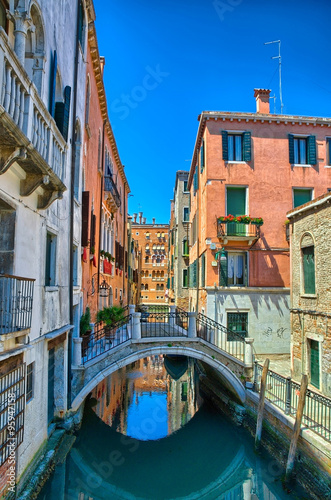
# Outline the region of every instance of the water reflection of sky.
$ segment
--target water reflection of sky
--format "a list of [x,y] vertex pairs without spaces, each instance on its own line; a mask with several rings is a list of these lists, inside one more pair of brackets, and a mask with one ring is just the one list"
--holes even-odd
[[131,437],[141,440],[154,440],[163,438],[168,435],[168,421],[167,394],[164,392],[146,392],[138,393],[134,392],[132,401],[127,412],[127,427],[126,434]]

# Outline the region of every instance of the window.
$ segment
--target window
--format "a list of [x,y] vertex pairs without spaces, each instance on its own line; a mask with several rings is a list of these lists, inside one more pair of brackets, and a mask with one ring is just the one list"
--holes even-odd
[[7,23],[6,10],[4,6],[0,0],[0,25],[5,31],[6,29]]
[[184,192],[188,192],[188,182],[187,180],[183,182],[183,190]]
[[26,402],[28,402],[33,398],[34,380],[34,362],[27,365],[26,380]]
[[314,246],[310,246],[308,247],[302,248],[303,276],[304,292],[306,294],[315,294],[315,265],[314,250]]
[[[246,204],[246,188],[238,187],[227,187],[226,194],[227,211],[227,215],[231,215],[235,216],[244,215],[247,213]],[[236,223],[232,222],[227,224],[226,227],[227,235],[234,235],[246,234],[246,224]]]
[[99,129],[98,146],[98,169],[102,174],[102,137],[101,132]]
[[184,207],[183,210],[183,222],[189,222],[189,207]]
[[293,189],[293,208],[295,208],[311,201],[312,199],[312,189]]
[[331,138],[327,138],[326,141],[326,165],[330,166],[331,164]]
[[56,243],[57,239],[55,235],[47,231],[46,242],[46,257],[45,280],[45,286],[55,286],[56,282]]
[[73,245],[73,286],[78,286],[78,247],[75,245]]
[[200,172],[202,173],[204,169],[205,165],[205,147],[204,140],[202,139],[200,151]]
[[88,128],[89,121],[90,103],[91,95],[90,78],[88,74],[87,81],[86,95],[85,112],[85,124]]
[[82,49],[84,52],[84,11],[82,1],[79,2],[79,8],[78,6],[79,11],[78,32],[78,38]]
[[183,275],[182,284],[183,288],[187,288],[188,286],[188,269],[183,269]]
[[219,266],[219,286],[247,286],[247,278],[248,274],[247,263],[247,257],[246,253],[229,253],[223,250],[220,255]]
[[146,239],[150,239],[150,234],[148,231],[146,234]]
[[[227,326],[228,330],[238,333],[245,338],[248,334],[248,313],[227,313]],[[235,338],[231,339],[229,333],[228,335],[228,340],[235,340]]]
[[316,137],[312,135],[305,137],[296,137],[289,133],[289,160],[291,164],[304,165],[312,165],[316,164]]
[[182,242],[182,254],[185,258],[186,257],[189,255],[189,250],[188,241],[186,237]]
[[223,160],[228,161],[243,161],[247,162],[251,161],[251,133],[247,131],[239,133],[233,133],[225,131],[222,131],[222,156]]
[[206,268],[206,264],[205,260],[206,256],[204,252],[201,256],[200,261],[200,285],[201,287],[205,287],[205,280]]
[[320,389],[320,343],[316,340],[308,339],[308,345],[310,356],[310,383],[318,389]]

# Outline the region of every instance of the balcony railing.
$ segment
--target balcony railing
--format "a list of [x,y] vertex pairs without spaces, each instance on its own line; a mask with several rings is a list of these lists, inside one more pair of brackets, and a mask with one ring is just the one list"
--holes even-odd
[[[63,183],[65,178],[65,168],[66,142],[58,129],[54,120],[48,111],[39,95],[35,86],[31,85],[31,81],[19,62],[15,54],[9,45],[4,31],[0,29],[0,104],[6,112],[2,116],[3,129],[1,130],[2,140],[6,145],[7,155],[0,173],[4,173],[15,160],[32,178],[27,178],[21,186],[22,196],[27,196],[41,185],[47,192],[63,192],[66,188]],[[44,200],[40,200],[40,208],[45,208],[51,197],[49,193]],[[37,171],[40,176],[40,180],[35,178]]]
[[30,328],[31,326],[33,299],[34,280],[7,275],[2,275],[0,278],[0,334],[4,334],[21,331]]
[[258,239],[260,236],[260,225],[251,223],[248,224],[246,223],[228,222],[226,223],[217,221],[217,228],[218,238],[223,238],[221,239],[227,238],[242,239]]
[[119,208],[121,204],[121,201],[119,193],[115,184],[112,178],[112,176],[105,176],[104,179],[104,189],[106,192],[110,192],[114,200],[117,207]]

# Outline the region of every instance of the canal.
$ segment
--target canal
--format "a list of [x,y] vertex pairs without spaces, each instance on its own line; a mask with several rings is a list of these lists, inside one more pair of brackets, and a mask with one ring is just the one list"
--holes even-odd
[[152,356],[138,361],[112,374],[97,386],[86,403],[82,424],[72,448],[64,460],[58,466],[38,496],[38,500],[115,500],[130,499],[143,500],[190,499],[265,500],[310,498],[301,491],[287,493],[283,490],[281,479],[284,471],[274,459],[266,454],[256,455],[253,450],[253,440],[243,428],[236,426],[200,397],[199,390],[199,378],[195,361],[189,358],[168,356]]

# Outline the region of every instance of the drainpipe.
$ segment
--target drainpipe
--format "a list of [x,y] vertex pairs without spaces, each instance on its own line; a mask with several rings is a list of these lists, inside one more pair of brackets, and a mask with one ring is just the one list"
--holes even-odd
[[[100,277],[100,253],[101,247],[100,249],[101,241],[101,236],[102,208],[103,197],[104,181],[104,164],[105,158],[104,154],[105,148],[105,132],[106,122],[106,118],[103,123],[102,146],[101,167],[102,171],[101,176],[100,202],[99,213],[99,233],[98,246],[99,250],[98,259],[97,284],[97,290],[99,295]],[[99,302],[97,305],[99,311]]]
[[[74,223],[74,190],[75,168],[75,124],[76,120],[77,98],[78,68],[79,42],[79,15],[80,1],[78,0],[77,5],[76,32],[76,44],[74,70],[73,106],[72,117],[72,138],[71,161],[70,195],[70,220],[69,243],[69,305],[70,323],[72,326],[74,322],[73,307],[73,245]],[[72,373],[71,369],[72,357],[72,330],[70,329],[68,336],[68,354],[67,393],[67,408],[71,409],[71,381]]]
[[[306,374],[305,373],[305,347],[304,328],[304,315],[303,313],[300,323],[301,321],[301,357],[302,375]],[[299,319],[300,317],[300,312],[299,314]]]

